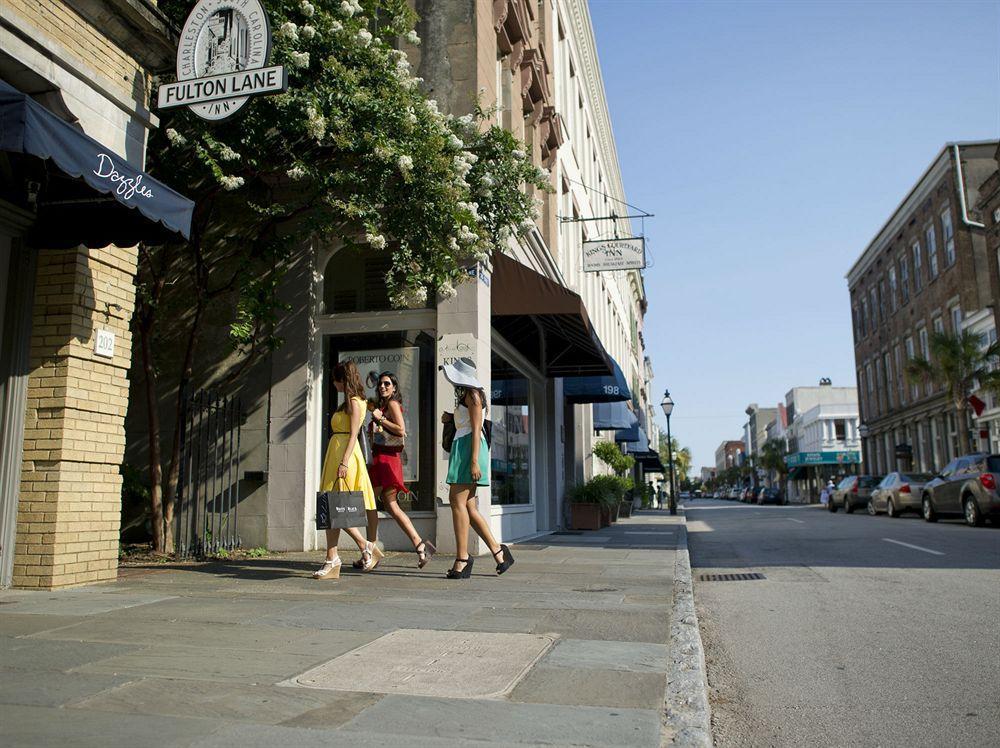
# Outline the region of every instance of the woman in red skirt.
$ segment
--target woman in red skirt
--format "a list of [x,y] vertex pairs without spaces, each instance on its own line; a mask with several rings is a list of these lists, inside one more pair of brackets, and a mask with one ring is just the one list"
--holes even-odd
[[397,379],[393,373],[386,371],[379,374],[375,406],[372,411],[372,458],[369,467],[369,473],[376,496],[381,495],[383,505],[413,544],[418,556],[418,567],[423,568],[436,551],[436,546],[420,537],[406,513],[398,506],[397,497],[399,492],[408,493],[403,478],[401,458],[406,436],[401,397]]

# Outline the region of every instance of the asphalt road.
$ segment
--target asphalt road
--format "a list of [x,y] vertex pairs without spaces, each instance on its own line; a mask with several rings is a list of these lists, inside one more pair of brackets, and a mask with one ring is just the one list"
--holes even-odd
[[[1000,740],[1000,527],[968,528],[956,520],[930,524],[910,514],[898,519],[829,512],[810,506],[760,507],[727,501],[695,500],[686,507],[695,596],[706,652],[717,746],[997,746]],[[702,581],[702,575],[757,571],[766,579],[747,581]]]

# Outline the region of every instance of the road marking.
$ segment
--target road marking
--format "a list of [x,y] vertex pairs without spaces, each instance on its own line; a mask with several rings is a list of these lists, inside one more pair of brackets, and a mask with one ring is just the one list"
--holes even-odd
[[944,553],[919,546],[887,538],[883,538],[884,541],[888,542],[920,551],[935,555],[939,555],[941,556],[945,555]]
[[790,521],[795,522],[797,523],[804,524],[806,523],[802,520],[791,518],[784,518]]

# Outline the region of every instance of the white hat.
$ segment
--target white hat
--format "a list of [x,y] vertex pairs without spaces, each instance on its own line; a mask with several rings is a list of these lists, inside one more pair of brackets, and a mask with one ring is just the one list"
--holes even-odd
[[485,389],[484,385],[478,380],[477,372],[475,364],[471,359],[463,357],[455,360],[452,364],[445,364],[440,367],[447,381],[455,387],[464,387],[480,389]]

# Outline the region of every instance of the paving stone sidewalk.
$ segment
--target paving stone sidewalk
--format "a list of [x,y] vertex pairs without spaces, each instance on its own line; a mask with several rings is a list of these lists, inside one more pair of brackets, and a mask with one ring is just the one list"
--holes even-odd
[[504,577],[496,577],[488,556],[477,559],[472,580],[444,580],[450,559],[438,555],[426,569],[416,570],[414,554],[390,554],[377,571],[364,575],[346,567],[355,556],[344,554],[345,568],[338,582],[309,579],[322,554],[287,554],[268,559],[125,570],[119,582],[56,592],[0,591],[0,744],[6,747],[52,745],[79,746],[353,746],[659,746],[662,742],[676,548],[683,543],[683,519],[655,511],[639,513],[597,533],[547,535],[512,547],[517,563]]

